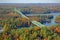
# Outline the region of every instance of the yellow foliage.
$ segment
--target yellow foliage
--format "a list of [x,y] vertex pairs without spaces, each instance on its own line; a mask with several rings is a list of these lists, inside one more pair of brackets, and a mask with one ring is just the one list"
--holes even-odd
[[39,27],[35,27],[34,30],[39,30],[40,28]]
[[8,29],[7,25],[5,24],[3,28],[4,31],[7,31]]

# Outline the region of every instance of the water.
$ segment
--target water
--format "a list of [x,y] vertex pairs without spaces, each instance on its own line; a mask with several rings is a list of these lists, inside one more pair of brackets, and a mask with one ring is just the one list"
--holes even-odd
[[48,23],[46,22],[47,23],[43,22],[41,23],[46,26],[50,26],[55,24],[59,24],[55,22],[55,20],[56,16],[60,15],[60,13],[49,13],[47,14],[25,14],[28,16],[36,16],[41,15],[39,16],[44,15],[42,16],[47,15],[53,15],[53,18],[51,19],[51,23]]
[[51,19],[51,23],[46,23],[43,25],[50,26],[55,24],[59,24],[55,22],[55,17],[59,15],[60,15],[60,13],[49,13],[53,15],[53,19]]

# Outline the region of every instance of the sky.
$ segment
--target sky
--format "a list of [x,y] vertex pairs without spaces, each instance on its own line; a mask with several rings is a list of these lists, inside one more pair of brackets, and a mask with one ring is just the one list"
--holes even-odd
[[60,0],[0,0],[0,3],[60,3]]

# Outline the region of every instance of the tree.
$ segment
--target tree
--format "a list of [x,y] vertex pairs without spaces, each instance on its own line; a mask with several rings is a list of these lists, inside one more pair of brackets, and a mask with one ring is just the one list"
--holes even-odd
[[3,28],[4,31],[7,31],[8,28],[6,24],[5,24]]

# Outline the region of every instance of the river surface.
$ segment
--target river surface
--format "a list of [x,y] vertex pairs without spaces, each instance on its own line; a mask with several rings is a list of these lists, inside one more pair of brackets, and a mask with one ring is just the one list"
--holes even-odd
[[53,19],[51,19],[51,23],[46,23],[43,25],[50,26],[56,24],[60,24],[55,22],[55,17],[59,15],[60,15],[60,13],[49,13],[53,15]]
[[[28,16],[33,16],[44,15],[42,16],[47,15],[53,15],[53,18],[52,18],[50,23],[46,22],[47,23],[42,22],[42,24],[46,26],[50,26],[55,24],[59,24],[60,23],[56,23],[55,20],[56,16],[60,15],[60,13],[49,13],[47,14],[25,14]],[[46,18],[46,20],[47,20],[47,19]]]

